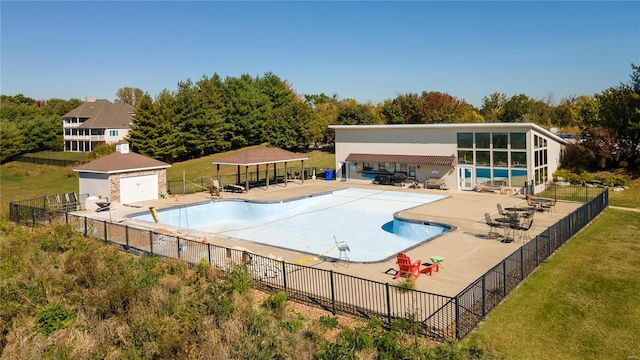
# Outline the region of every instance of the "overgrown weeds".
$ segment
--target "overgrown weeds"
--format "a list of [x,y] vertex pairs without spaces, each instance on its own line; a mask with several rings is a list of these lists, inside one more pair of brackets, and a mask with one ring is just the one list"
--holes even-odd
[[328,316],[314,319],[292,310],[285,292],[276,292],[260,303],[254,304],[252,288],[253,282],[245,266],[236,267],[227,272],[218,271],[203,261],[191,269],[183,261],[146,256],[138,257],[97,241],[85,238],[66,226],[30,229],[2,222],[0,232],[0,355],[12,358],[76,359],[81,358],[166,358],[257,359],[290,358],[308,359],[363,358],[428,358],[419,354],[433,354],[434,346],[425,339],[413,335],[408,326],[397,324],[387,331],[379,321],[371,321],[364,327],[345,327],[336,317]]

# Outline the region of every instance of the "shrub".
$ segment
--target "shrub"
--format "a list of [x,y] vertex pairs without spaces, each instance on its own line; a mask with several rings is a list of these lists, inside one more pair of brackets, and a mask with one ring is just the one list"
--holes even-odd
[[263,303],[262,306],[267,309],[271,310],[278,313],[282,313],[285,309],[287,298],[287,293],[281,291],[270,295]]
[[621,175],[617,175],[608,173],[608,174],[597,176],[596,179],[600,180],[604,185],[619,186],[628,186],[630,182],[630,178],[627,176]]
[[228,280],[233,291],[242,294],[248,293],[251,288],[253,281],[249,274],[248,270],[246,266],[235,266],[228,275]]
[[48,336],[55,331],[64,327],[67,322],[73,318],[74,314],[72,311],[64,309],[60,302],[53,302],[48,304],[46,308],[39,310],[37,316],[37,324],[39,332],[44,336]]
[[72,166],[67,166],[65,169],[64,173],[65,177],[71,178],[72,177],[78,177],[78,173],[74,171]]
[[321,316],[318,321],[321,327],[326,330],[327,329],[332,329],[337,327],[338,325],[338,321],[336,317],[326,316]]
[[581,172],[576,173],[568,169],[559,169],[554,172],[554,178],[561,177],[566,181],[574,184],[579,183],[586,181],[591,180],[591,176],[587,173]]
[[398,287],[398,291],[401,293],[407,293],[415,289],[415,283],[409,279],[408,278],[404,278],[399,282]]

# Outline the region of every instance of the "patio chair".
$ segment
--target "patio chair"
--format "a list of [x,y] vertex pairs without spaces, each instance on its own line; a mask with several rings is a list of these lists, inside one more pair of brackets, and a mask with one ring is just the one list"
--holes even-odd
[[339,251],[339,255],[338,260],[344,259],[343,260],[349,261],[349,258],[347,252],[351,251],[350,250],[350,249],[347,242],[345,241],[338,242],[335,238],[334,239],[336,246]]
[[529,207],[529,208],[522,216],[522,218],[528,219],[529,218],[533,218],[535,214],[536,210],[536,208],[534,207]]
[[539,210],[540,208],[540,203],[532,199],[531,195],[527,195],[526,198],[528,206],[535,209],[535,210]]
[[397,256],[397,262],[399,269],[393,278],[396,279],[404,275],[409,275],[409,280],[413,281],[417,279],[421,273],[420,268],[422,260],[418,260],[412,263],[408,255],[400,251]]
[[498,211],[501,216],[505,217],[509,217],[510,215],[510,213],[509,213],[503,209],[501,204],[499,203],[498,202],[497,207]]
[[488,238],[497,238],[501,236],[496,230],[495,232],[496,229],[501,228],[504,226],[500,223],[496,222],[492,220],[489,213],[485,213],[485,221],[490,228],[488,235]]
[[556,203],[556,201],[555,199],[553,200],[542,202],[540,206],[543,211],[551,212],[554,207]]
[[521,224],[515,225],[514,224],[513,229],[519,233],[518,239],[523,241],[524,242],[525,237],[528,242],[531,238],[529,234],[529,230],[532,228],[533,224],[533,219],[532,217],[524,220]]

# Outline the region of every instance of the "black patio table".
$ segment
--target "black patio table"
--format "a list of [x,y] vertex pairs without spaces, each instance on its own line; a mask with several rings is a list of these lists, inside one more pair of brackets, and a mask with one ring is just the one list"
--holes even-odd
[[517,218],[509,217],[504,217],[500,218],[496,218],[494,222],[500,223],[504,231],[504,239],[501,241],[507,243],[513,241],[513,236],[509,237],[510,233],[513,234],[514,227],[518,225],[519,225],[519,220]]

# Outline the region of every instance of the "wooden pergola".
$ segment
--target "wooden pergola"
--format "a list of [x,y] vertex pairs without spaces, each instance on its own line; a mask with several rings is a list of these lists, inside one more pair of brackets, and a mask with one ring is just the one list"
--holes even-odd
[[220,183],[220,165],[237,165],[237,177],[236,182],[240,183],[241,166],[245,166],[245,186],[244,191],[248,193],[249,187],[249,167],[256,165],[256,172],[259,172],[259,165],[266,165],[265,175],[266,181],[266,190],[269,186],[269,165],[273,163],[273,172],[274,180],[277,176],[276,164],[283,163],[285,168],[284,183],[286,188],[288,180],[288,171],[287,166],[289,162],[297,161],[301,161],[301,175],[302,183],[304,183],[304,162],[307,158],[293,152],[277,148],[254,148],[241,151],[230,155],[213,162],[216,166],[216,177]]

